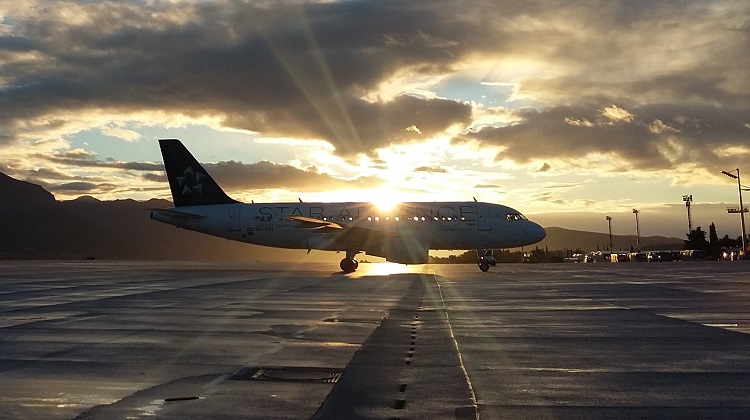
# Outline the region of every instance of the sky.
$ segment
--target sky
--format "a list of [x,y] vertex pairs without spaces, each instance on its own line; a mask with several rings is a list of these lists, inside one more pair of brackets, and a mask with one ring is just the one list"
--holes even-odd
[[641,235],[685,236],[689,226],[682,195],[691,194],[693,227],[716,223],[719,235],[740,236],[738,214],[726,214],[727,206],[738,205],[737,181],[721,174],[720,170],[750,171],[750,3],[745,0],[615,1],[496,1],[466,0],[392,1],[174,0],[104,1],[29,0],[0,2],[0,172],[42,185],[62,201],[85,195],[104,200],[170,198],[156,139],[179,137],[232,197],[248,201],[395,201],[477,200],[510,205],[544,226],[607,232],[606,215],[611,216],[613,234],[635,234],[634,208],[638,208]]

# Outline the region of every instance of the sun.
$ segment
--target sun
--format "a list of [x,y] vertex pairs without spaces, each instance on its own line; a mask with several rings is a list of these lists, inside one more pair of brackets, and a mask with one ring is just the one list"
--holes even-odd
[[388,188],[382,188],[377,190],[373,190],[370,200],[378,209],[384,212],[391,212],[403,201],[404,195],[400,191]]

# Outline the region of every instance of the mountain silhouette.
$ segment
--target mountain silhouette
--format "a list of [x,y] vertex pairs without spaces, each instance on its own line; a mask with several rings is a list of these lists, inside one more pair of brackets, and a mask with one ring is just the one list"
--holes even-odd
[[[87,258],[110,259],[187,260],[338,262],[341,256],[333,252],[313,251],[309,256],[305,250],[286,250],[240,243],[180,229],[148,219],[151,209],[172,207],[172,203],[166,200],[154,199],[146,201],[125,200],[103,201],[87,196],[68,201],[56,201],[53,195],[39,185],[17,180],[0,172],[0,193],[5,199],[0,201],[0,258],[31,259],[80,259]],[[580,248],[589,251],[608,248],[609,239],[607,234],[577,231],[553,227],[547,229],[547,238],[536,246],[551,250]],[[670,248],[677,246],[683,242],[678,238],[644,237],[640,239],[644,249],[648,246]],[[635,236],[613,236],[614,249],[628,250],[635,241]]]
[[53,195],[40,186],[35,184],[23,181],[17,180],[1,172],[0,173],[0,191],[8,198],[0,201],[0,208],[15,208],[18,206],[25,206],[32,203],[38,205],[46,205],[54,203],[55,199]]
[[105,245],[109,242],[104,234],[76,215],[70,213],[56,201],[53,195],[38,185],[23,181],[19,181],[0,173],[0,193],[4,198],[0,203],[0,256],[7,258],[57,258],[87,254],[89,249],[102,249],[102,255],[111,258],[116,257],[116,253],[107,253]]
[[149,218],[150,209],[172,207],[172,203],[166,200],[153,199],[141,202],[133,200],[102,201],[86,196],[71,201],[56,201],[53,195],[38,185],[17,180],[0,172],[0,193],[5,199],[0,202],[0,258],[29,259],[81,259],[86,258],[109,259],[190,260],[241,261],[337,261],[341,258],[334,253],[314,252],[307,256],[306,250],[289,250],[270,248],[230,241],[188,231],[154,221]]
[[[550,250],[560,250],[567,249],[574,250],[579,249],[585,252],[600,250],[602,251],[609,250],[609,233],[590,232],[566,229],[557,227],[548,227],[547,232],[547,237],[539,243],[530,247],[546,248]],[[612,235],[612,251],[620,251],[627,252],[635,249],[639,241],[641,250],[655,250],[659,249],[672,250],[681,250],[685,242],[678,238],[655,236],[642,237],[637,241],[636,235]]]

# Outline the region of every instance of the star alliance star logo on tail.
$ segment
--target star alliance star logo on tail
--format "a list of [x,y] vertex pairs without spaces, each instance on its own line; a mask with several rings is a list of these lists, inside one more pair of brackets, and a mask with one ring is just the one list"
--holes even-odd
[[200,196],[203,188],[203,181],[207,178],[206,174],[194,170],[192,166],[190,166],[183,172],[182,176],[177,176],[176,178],[178,183],[182,189],[182,196],[191,196],[193,195]]

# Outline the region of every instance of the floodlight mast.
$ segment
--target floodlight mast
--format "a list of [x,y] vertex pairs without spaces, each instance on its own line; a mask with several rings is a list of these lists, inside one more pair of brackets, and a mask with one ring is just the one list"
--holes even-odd
[[613,248],[612,235],[612,230],[611,225],[612,217],[608,215],[606,217],[607,222],[608,220],[609,234],[609,250],[611,253]]
[[641,212],[637,209],[633,208],[632,211],[634,215],[635,213],[636,227],[636,231],[637,235],[636,240],[636,245],[637,251],[641,252],[640,251],[640,234],[639,223],[639,219],[638,214]]
[[683,201],[686,203],[688,222],[689,229],[688,233],[692,232],[692,225],[691,212],[690,210],[693,199],[692,195],[683,195]]
[[[741,227],[742,235],[741,239],[742,245],[742,259],[746,259],[746,233],[744,216],[745,210],[743,205],[742,194],[742,188],[739,168],[734,169],[736,170],[730,171],[721,171],[721,173],[731,178],[736,179],[738,184],[739,204],[739,211],[741,219]],[[736,175],[732,173],[732,172],[736,172]]]

